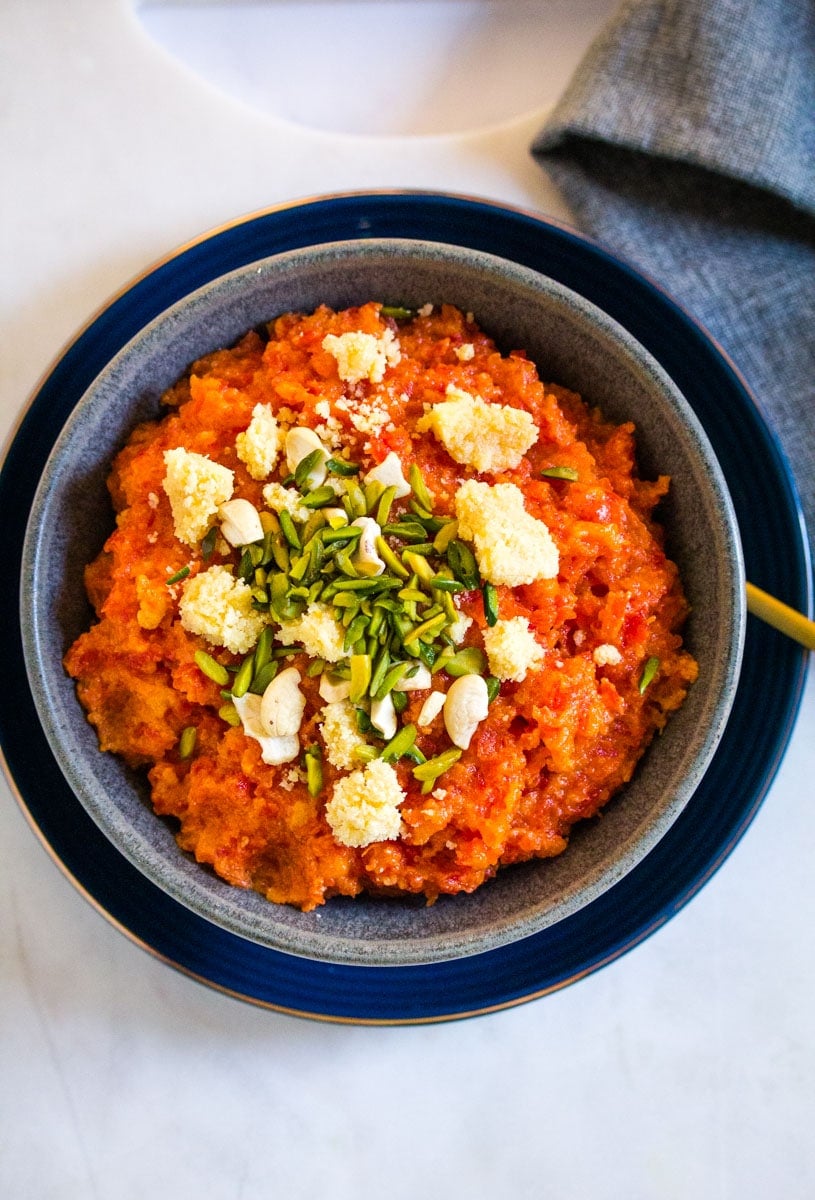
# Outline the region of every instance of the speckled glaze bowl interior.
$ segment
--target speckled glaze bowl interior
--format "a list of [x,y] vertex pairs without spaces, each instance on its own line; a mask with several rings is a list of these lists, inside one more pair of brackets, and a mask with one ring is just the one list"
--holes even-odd
[[[586,300],[543,275],[488,254],[435,243],[391,239],[335,243],[282,254],[234,271],[186,297],[152,322],[116,356],[84,395],[53,449],[32,507],[24,551],[21,607],[27,670],[38,712],[53,752],[77,797],[116,847],[156,885],[196,913],[240,936],[285,952],[335,962],[389,966],[439,961],[476,953],[531,935],[595,900],[642,860],[680,814],[703,776],[725,727],[737,681],[744,635],[744,576],[737,525],[726,485],[702,427],[663,369],[620,326]],[[160,415],[160,396],[197,356],[234,342],[245,331],[290,310],[310,311],[322,302],[339,309],[372,299],[409,306],[446,302],[471,312],[504,352],[522,347],[537,364],[542,377],[572,387],[616,421],[633,420],[637,426],[640,470],[646,475],[671,474],[672,490],[660,513],[692,607],[685,640],[700,664],[700,676],[685,704],[645,755],[632,781],[596,820],[577,826],[563,856],[508,868],[471,896],[443,897],[432,907],[417,899],[335,898],[311,914],[272,904],[256,894],[230,887],[177,848],[172,828],[151,810],[146,779],[109,754],[102,754],[61,662],[66,649],[93,618],[83,588],[83,568],[100,551],[114,520],[105,484],[112,459],[136,423]]]

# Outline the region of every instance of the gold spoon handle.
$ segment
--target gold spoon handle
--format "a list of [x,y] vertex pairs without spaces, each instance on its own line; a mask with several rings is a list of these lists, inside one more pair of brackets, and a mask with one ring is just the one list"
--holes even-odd
[[810,620],[802,614],[747,581],[746,590],[748,611],[782,633],[796,641],[808,649],[815,650],[815,621]]

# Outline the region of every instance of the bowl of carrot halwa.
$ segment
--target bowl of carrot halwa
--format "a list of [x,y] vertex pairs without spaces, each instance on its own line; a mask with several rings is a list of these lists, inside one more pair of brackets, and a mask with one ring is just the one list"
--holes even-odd
[[683,811],[713,757],[736,689],[744,629],[743,569],[733,504],[703,429],[660,365],[607,315],[575,293],[538,273],[481,252],[433,243],[392,239],[337,243],[284,253],[242,268],[187,296],[145,327],[103,370],[70,417],[49,459],[29,520],[23,567],[23,631],[30,684],[50,746],[77,797],[120,852],[171,897],[232,933],[285,952],[330,961],[384,966],[439,961],[486,950],[537,932],[598,898],[644,858]]

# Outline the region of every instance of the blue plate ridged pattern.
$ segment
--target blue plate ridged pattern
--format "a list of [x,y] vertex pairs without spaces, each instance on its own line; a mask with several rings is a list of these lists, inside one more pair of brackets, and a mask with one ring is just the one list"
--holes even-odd
[[364,237],[407,237],[458,244],[490,252],[540,271],[584,295],[616,319],[655,356],[683,392],[707,431],[726,476],[740,524],[748,579],[806,612],[811,608],[809,563],[801,513],[787,465],[755,401],[713,341],[664,292],[601,247],[558,225],[497,204],[441,194],[400,192],[344,195],[304,202],[247,217],[179,251],[110,303],[64,353],[38,390],[10,447],[0,477],[0,504],[5,514],[9,549],[0,587],[4,615],[0,643],[7,683],[0,696],[0,737],[8,771],[33,827],[73,881],[95,905],[135,941],[197,979],[258,1004],[324,1019],[376,1022],[438,1021],[505,1007],[561,987],[609,962],[656,930],[693,896],[729,854],[754,816],[777,770],[798,712],[805,673],[805,654],[774,631],[750,619],[735,707],[713,762],[687,809],[648,857],[604,896],[569,918],[523,941],[473,957],[421,966],[379,968],[325,964],[269,950],[217,928],[167,897],[118,854],[74,798],[42,735],[27,684],[19,630],[19,565],[25,526],[39,475],[65,419],[98,372],[145,323],[189,291],[248,262],[299,246]]

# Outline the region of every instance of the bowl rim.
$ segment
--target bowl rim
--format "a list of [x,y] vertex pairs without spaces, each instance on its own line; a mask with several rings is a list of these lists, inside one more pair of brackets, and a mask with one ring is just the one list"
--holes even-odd
[[[716,709],[716,719],[688,777],[682,805],[690,799],[711,760],[728,719],[738,679],[745,638],[744,564],[736,516],[724,475],[702,424],[660,364],[624,327],[583,296],[541,272],[494,254],[444,242],[385,237],[322,243],[276,253],[224,273],[178,299],[141,328],[100,371],[71,412],[53,446],[39,482],[26,527],[20,597],[20,607],[25,661],[34,699],[46,736],[72,791],[118,849],[134,860],[104,821],[99,806],[84,788],[73,760],[65,757],[60,731],[45,693],[38,686],[47,677],[37,622],[24,619],[29,612],[26,581],[35,577],[41,519],[62,454],[97,393],[139,349],[146,338],[162,328],[178,312],[239,280],[285,263],[312,259],[320,253],[352,257],[379,252],[383,246],[400,247],[411,257],[429,248],[469,261],[498,264],[516,278],[545,282],[547,290],[568,297],[597,320],[640,360],[647,359],[654,375],[663,378],[666,389],[678,402],[684,420],[706,452],[722,503],[721,511],[735,569],[729,573],[734,634],[724,689]],[[145,871],[144,858],[134,861],[153,883],[198,914],[243,937],[284,952],[327,962],[384,965],[423,964],[480,953],[531,935],[569,915],[595,898],[640,862],[676,819],[676,812],[669,821],[655,824],[649,836],[639,839],[636,852],[615,861],[600,877],[596,887],[578,903],[566,902],[553,906],[557,914],[553,920],[515,919],[474,942],[466,936],[440,935],[446,944],[430,953],[422,939],[401,939],[390,953],[378,946],[372,954],[354,942],[350,947],[336,946],[327,954],[323,939],[302,939],[295,945],[257,935],[222,911],[214,917],[210,900],[201,905],[183,888],[170,887],[164,874]]]

